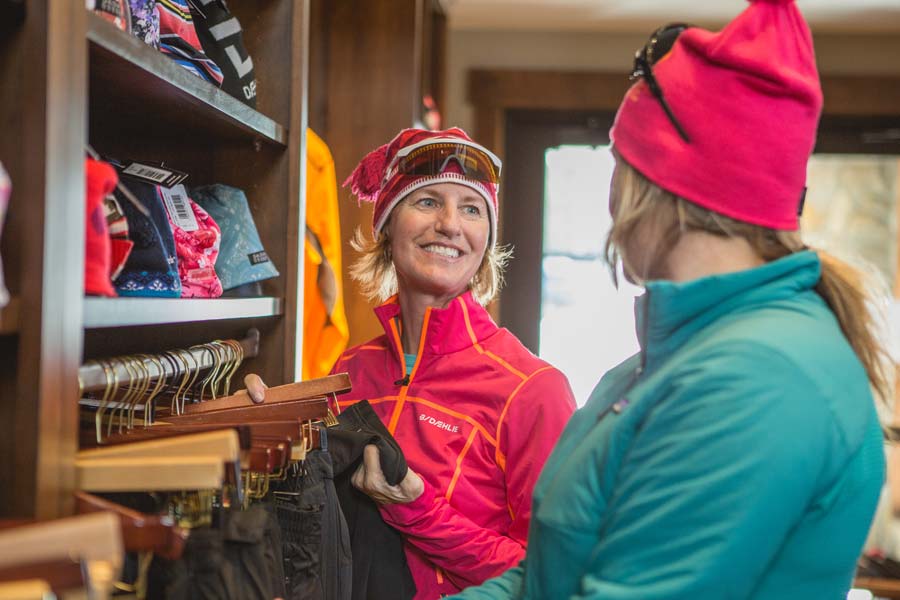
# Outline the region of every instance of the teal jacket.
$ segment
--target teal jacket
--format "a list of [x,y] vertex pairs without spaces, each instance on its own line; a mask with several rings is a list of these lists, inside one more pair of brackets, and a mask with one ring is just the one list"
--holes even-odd
[[519,566],[453,598],[466,599],[503,599],[694,600],[699,599],[844,599],[882,487],[884,468],[881,434],[865,372],[824,301],[814,290],[821,271],[817,254],[804,251],[754,269],[682,283],[653,281],[636,304],[641,352],[604,375],[585,407],[573,416],[543,470],[534,491],[533,512],[526,557]]

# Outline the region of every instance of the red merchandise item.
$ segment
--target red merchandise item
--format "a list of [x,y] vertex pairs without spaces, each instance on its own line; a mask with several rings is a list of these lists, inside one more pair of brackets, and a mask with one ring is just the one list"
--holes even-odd
[[798,229],[798,211],[804,191],[808,158],[812,151],[823,100],[810,32],[794,0],[751,0],[750,6],[718,34],[692,26],[681,33],[670,52],[653,66],[653,73],[673,113],[691,141],[684,141],[643,79],[634,84],[622,102],[610,135],[614,146],[624,159],[656,185],[697,205],[741,221],[781,230]]
[[188,197],[184,186],[178,185],[171,189],[160,188],[160,195],[165,205],[169,223],[172,229],[178,261],[179,276],[182,283],[182,298],[219,298],[223,292],[222,285],[215,271],[215,263],[218,256],[221,240],[221,232],[219,226],[208,213]]
[[397,324],[400,308],[395,297],[375,310],[387,334],[344,352],[331,372],[349,372],[354,390],[339,399],[338,409],[366,398],[402,448],[408,464],[425,482],[424,494],[411,503],[382,506],[384,520],[404,535],[407,559],[418,590],[415,598],[432,600],[482,582],[516,565],[524,556],[531,513],[532,490],[543,465],[574,408],[574,397],[563,373],[530,353],[511,333],[496,326],[485,309],[468,292],[454,299],[446,309],[427,309],[416,365],[407,374]]
[[[361,201],[374,202],[373,233],[379,234],[392,210],[402,199],[419,188],[440,183],[455,183],[468,187],[485,199],[491,223],[491,245],[497,245],[498,184],[467,177],[458,160],[449,159],[443,162],[444,167],[439,173],[424,175],[408,174],[395,170],[389,172],[389,168],[396,165],[395,158],[405,149],[431,141],[437,144],[443,142],[461,142],[467,148],[480,155],[486,163],[499,163],[497,158],[486,149],[474,142],[462,129],[452,128],[442,131],[432,131],[421,129],[403,129],[392,141],[367,154],[342,186],[350,186],[352,192]],[[495,174],[499,178],[499,164]]]
[[111,245],[103,203],[105,197],[112,192],[116,185],[118,178],[114,168],[107,163],[86,158],[86,200],[84,290],[87,295],[117,296],[111,283],[110,274]]

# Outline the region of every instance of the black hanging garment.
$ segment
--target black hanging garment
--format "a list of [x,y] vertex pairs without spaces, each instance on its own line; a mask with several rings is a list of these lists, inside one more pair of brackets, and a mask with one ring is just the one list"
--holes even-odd
[[285,597],[282,564],[280,529],[268,506],[257,503],[246,510],[222,509],[218,526],[197,528],[190,531],[182,557],[174,561],[155,557],[150,565],[146,599],[151,600],[267,600]]
[[256,83],[252,59],[244,46],[242,29],[236,17],[231,14],[223,0],[193,0],[189,5],[197,34],[205,54],[217,64],[222,71],[224,77],[221,88],[228,93],[251,107],[256,107]]
[[321,433],[321,449],[310,452],[285,481],[273,483],[271,488],[282,536],[286,600],[350,600],[352,569],[349,533],[335,493],[331,456],[327,450],[328,430]]
[[405,477],[408,467],[400,447],[375,413],[367,401],[363,400],[345,409],[338,417],[339,424],[328,429],[328,445],[334,465],[336,491],[349,530],[352,555],[352,600],[406,600],[415,597],[416,587],[408,566],[401,534],[384,522],[374,501],[351,485],[351,477],[362,460],[365,446],[372,443],[379,448],[381,466],[389,485],[396,485]]

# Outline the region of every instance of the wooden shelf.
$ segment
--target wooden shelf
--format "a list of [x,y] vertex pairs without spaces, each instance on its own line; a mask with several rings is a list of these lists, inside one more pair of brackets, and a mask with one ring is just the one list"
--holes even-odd
[[90,50],[89,68],[91,113],[123,123],[148,124],[146,120],[152,114],[154,127],[163,127],[179,134],[194,133],[210,140],[249,139],[285,146],[288,138],[285,127],[189,72],[169,58],[136,38],[121,31],[97,15],[89,12],[87,32]]
[[112,327],[152,325],[247,318],[260,318],[278,316],[283,313],[282,299],[273,297],[247,298],[191,299],[147,298],[107,298],[87,297],[84,303],[84,328],[89,329]]
[[19,307],[20,303],[18,298],[13,297],[6,306],[0,309],[0,335],[14,334],[18,332],[19,316]]

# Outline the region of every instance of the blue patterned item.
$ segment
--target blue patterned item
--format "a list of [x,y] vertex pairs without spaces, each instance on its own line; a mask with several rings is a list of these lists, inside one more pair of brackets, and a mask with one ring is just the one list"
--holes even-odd
[[225,291],[242,285],[267,279],[277,277],[279,273],[265,252],[251,214],[246,196],[242,190],[222,184],[216,184],[192,188],[190,195],[193,200],[209,213],[221,229],[222,236],[219,256],[214,266]]
[[149,219],[139,212],[119,191],[114,192],[128,223],[129,237],[134,246],[122,271],[113,283],[120,296],[162,297],[180,298],[181,286],[173,235],[162,199],[159,194],[159,187],[130,177],[118,170],[123,185],[142,202],[152,215]]
[[156,0],[129,0],[131,12],[131,33],[152,47],[158,49],[160,42],[160,26],[159,9],[156,4]]

